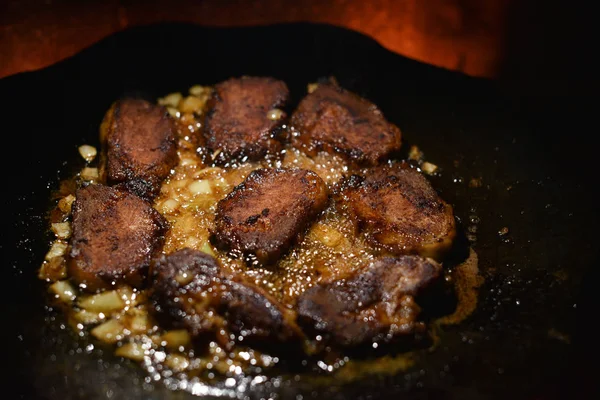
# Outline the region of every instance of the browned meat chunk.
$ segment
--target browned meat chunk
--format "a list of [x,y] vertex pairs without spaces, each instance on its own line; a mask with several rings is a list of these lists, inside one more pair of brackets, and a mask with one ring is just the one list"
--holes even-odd
[[414,256],[401,256],[396,258],[388,257],[378,259],[366,268],[347,279],[314,286],[302,294],[298,301],[298,321],[305,330],[327,336],[325,341],[342,346],[354,346],[370,341],[388,341],[395,336],[416,332],[425,326],[416,320],[420,310],[413,297],[438,277],[441,271],[441,265],[432,260]]
[[123,281],[137,287],[141,286],[151,259],[161,249],[168,226],[167,221],[150,204],[133,194],[103,185],[90,185],[77,190],[76,197],[72,207],[72,236],[68,262],[69,274],[77,283],[82,284],[90,291],[109,287],[113,284]]
[[395,254],[418,254],[440,260],[446,251],[450,248],[456,233],[455,221],[452,207],[440,198],[428,180],[419,172],[405,163],[374,167],[366,173],[366,177],[354,176],[347,181],[339,200],[342,206],[356,222],[359,230],[364,232],[369,241]]
[[163,255],[153,260],[151,268],[152,292],[162,311],[168,313],[174,320],[178,321],[194,335],[209,332],[217,333],[223,329],[243,337],[269,339],[283,341],[300,337],[301,333],[294,320],[296,314],[287,310],[260,288],[240,277],[229,277],[224,274],[216,259],[209,255],[199,251],[187,248],[175,252],[167,256]]
[[334,84],[324,83],[318,86],[316,90],[304,97],[293,114],[291,120],[291,124],[300,134],[293,139],[295,146],[300,148],[312,155],[321,150],[338,153],[359,164],[374,165],[399,149],[401,145],[401,133],[398,127],[388,122],[378,108],[371,102]]
[[327,186],[318,175],[310,171],[301,169],[259,169],[254,171],[228,195],[218,203],[216,213],[216,226],[213,233],[213,239],[218,247],[229,251],[234,255],[246,257],[264,264],[275,262],[294,244],[319,213],[325,208],[328,200]]
[[177,163],[177,154],[176,125],[164,107],[139,99],[127,98],[116,102],[106,114],[101,127],[101,139],[105,155],[101,164],[101,172],[109,185],[118,185],[122,188],[150,201],[159,194],[162,181],[169,175],[170,171]]
[[216,85],[212,96],[208,103],[208,112],[206,117],[204,133],[207,148],[212,152],[220,151],[215,161],[221,164],[225,164],[233,160],[257,160],[266,154],[278,151],[282,147],[279,136],[281,124],[287,115],[280,109],[288,102],[289,92],[287,86],[284,82],[268,77],[240,77],[227,80]]

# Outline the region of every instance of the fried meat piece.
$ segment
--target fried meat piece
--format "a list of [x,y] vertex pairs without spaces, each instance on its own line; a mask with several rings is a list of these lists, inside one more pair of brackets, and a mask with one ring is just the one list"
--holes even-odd
[[169,175],[170,171],[178,162],[177,147],[176,124],[167,111],[165,107],[151,103],[145,100],[132,98],[127,98],[116,101],[106,114],[101,125],[101,140],[103,148],[103,159],[101,163],[101,174],[109,185],[116,185],[145,199],[152,200],[158,195],[162,181]]
[[394,163],[396,164],[373,167],[363,176],[354,175],[346,181],[337,201],[355,222],[359,231],[363,232],[371,243],[395,254],[418,254],[440,260],[451,246],[456,235],[456,226],[452,207],[441,198],[424,175],[404,163]]
[[383,160],[393,153],[399,150],[401,143],[401,132],[399,128],[385,119],[381,111],[371,102],[349,91],[330,83],[321,83],[314,91],[303,98],[291,118],[291,124],[300,134],[293,137],[293,144],[312,155],[321,150],[333,153],[338,153],[350,160],[363,165],[374,165]]
[[290,169],[265,168],[255,170],[227,196],[218,203],[215,220],[216,224],[212,237],[217,247],[238,255],[253,258],[264,264],[274,263],[302,236],[306,229],[326,206],[328,199],[328,193],[326,185],[318,175],[308,170],[294,168]]
[[240,276],[226,276],[217,260],[202,251],[186,248],[167,255],[162,255],[153,260],[150,272],[153,296],[163,311],[181,324],[195,336],[207,332],[217,332],[224,328],[241,336],[256,339],[269,339],[284,341],[300,337],[301,333],[295,322],[295,313],[286,309],[262,289]]
[[282,147],[280,133],[280,128],[286,116],[281,108],[285,106],[289,97],[289,91],[285,82],[269,77],[250,77],[245,76],[238,78],[232,78],[216,85],[213,94],[208,102],[208,109],[203,132],[207,148],[212,153],[218,152],[216,163],[225,164],[234,161],[251,161],[259,159],[267,154],[279,151]]
[[159,252],[164,242],[164,236],[168,228],[168,224],[164,217],[147,202],[133,194],[100,184],[94,184],[77,190],[76,199],[72,206],[72,234],[68,262],[69,275],[79,284],[85,285],[85,290],[92,291],[109,287],[122,281],[139,288],[143,284],[151,258]]
[[441,271],[441,265],[431,259],[422,258],[418,256],[401,256],[399,257],[385,257],[378,259],[349,278],[325,284],[319,284],[310,288],[300,296],[297,307],[299,323],[305,330],[327,336],[327,342],[342,346],[356,346],[369,341],[388,341],[398,335],[406,335],[424,327],[417,320],[420,309],[413,297],[438,277]]

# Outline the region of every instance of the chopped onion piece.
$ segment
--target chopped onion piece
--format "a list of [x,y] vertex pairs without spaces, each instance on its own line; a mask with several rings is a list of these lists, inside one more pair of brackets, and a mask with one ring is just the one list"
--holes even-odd
[[138,334],[147,332],[152,326],[152,324],[147,314],[140,312],[133,315],[125,315],[123,321],[128,330],[134,334]]
[[204,100],[199,98],[195,96],[188,96],[182,100],[179,104],[179,110],[184,113],[189,113],[200,112],[204,106],[205,102]]
[[97,153],[97,149],[95,147],[88,145],[83,145],[78,148],[80,155],[88,162],[90,162],[96,157]]
[[70,194],[63,198],[59,200],[58,204],[58,208],[64,213],[70,213],[72,204],[76,197]]
[[43,280],[54,282],[58,280],[64,279],[67,277],[66,264],[66,260],[62,256],[57,256],[43,262],[38,272],[38,277]]
[[189,88],[189,92],[191,95],[198,96],[203,96],[208,95],[211,93],[212,89],[209,87],[199,85],[195,85]]
[[58,299],[66,303],[71,303],[76,297],[76,292],[74,288],[70,282],[66,280],[62,280],[54,283],[49,287],[50,291],[55,294]]
[[312,93],[313,92],[318,88],[319,84],[317,83],[311,83],[307,85],[307,89],[308,93]]
[[111,319],[97,326],[90,331],[91,335],[98,339],[108,343],[114,343],[124,338],[124,334],[125,328],[117,319]]
[[60,223],[54,223],[51,225],[51,229],[57,237],[57,238],[62,239],[68,239],[71,235],[72,231],[71,230],[71,224],[68,222],[62,222]]
[[159,104],[165,106],[175,107],[176,108],[183,97],[181,93],[179,92],[176,92],[168,94],[162,98],[159,98],[158,101]]
[[424,162],[421,166],[421,169],[426,173],[431,175],[432,174],[436,172],[438,168],[437,165],[428,162]]
[[422,151],[420,150],[418,146],[414,145],[413,144],[410,148],[409,154],[408,158],[412,160],[419,161],[421,161],[423,159],[424,155]]
[[134,307],[139,304],[145,300],[145,296],[142,292],[133,290],[130,286],[124,285],[117,289],[117,292],[128,307]]
[[100,177],[99,176],[98,168],[86,167],[82,169],[80,174],[81,178],[87,181],[91,181],[96,180]]
[[180,372],[186,369],[190,364],[189,359],[183,355],[177,354],[169,354],[166,358],[165,363],[169,368],[175,372]]
[[176,211],[179,207],[179,203],[177,200],[173,199],[167,199],[159,205],[159,209],[161,209],[163,213],[171,213]]
[[203,252],[213,256],[215,256],[215,254],[211,246],[208,242],[205,242],[200,250]]
[[316,224],[313,230],[314,234],[319,241],[329,247],[334,247],[340,244],[344,238],[342,233],[335,229],[323,224]]
[[167,107],[167,110],[170,115],[174,118],[179,118],[181,114],[180,113],[176,108],[172,107]]
[[120,347],[115,351],[115,355],[122,357],[128,358],[137,361],[142,361],[147,353],[147,351],[141,343],[134,342],[130,342],[125,344]]
[[179,273],[175,276],[175,280],[181,285],[186,285],[192,281],[194,279],[194,275],[191,273],[186,272],[188,271],[183,271]]
[[267,116],[268,119],[273,120],[278,120],[282,118],[284,114],[284,113],[282,110],[278,109],[275,108],[268,111]]
[[86,310],[79,310],[73,314],[75,320],[83,324],[88,325],[97,323],[101,321],[105,318],[104,314],[100,313],[91,312]]
[[116,311],[122,310],[126,305],[121,296],[116,290],[111,290],[81,298],[78,303],[79,307],[94,312],[110,313]]
[[184,329],[179,330],[174,330],[168,331],[161,336],[161,342],[165,342],[167,347],[173,349],[177,349],[181,346],[186,346],[190,343],[191,339],[189,332]]
[[66,251],[68,247],[68,244],[62,241],[56,240],[52,245],[45,257],[45,260],[48,261],[55,257],[59,257],[65,255]]
[[201,194],[210,194],[212,193],[212,189],[209,181],[207,180],[196,180],[191,183],[188,187],[188,188],[192,194],[196,195]]
[[179,165],[182,166],[195,166],[197,165],[197,161],[193,158],[187,157],[181,159]]

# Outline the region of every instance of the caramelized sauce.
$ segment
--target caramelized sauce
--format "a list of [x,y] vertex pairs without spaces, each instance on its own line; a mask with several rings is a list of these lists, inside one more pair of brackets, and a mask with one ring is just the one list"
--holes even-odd
[[[311,158],[290,146],[260,162],[215,166],[212,161],[219,154],[206,154],[199,145],[203,111],[201,106],[193,112],[182,113],[172,106],[169,111],[177,117],[179,129],[179,163],[164,182],[153,206],[171,223],[163,250],[165,254],[187,247],[213,254],[231,274],[242,274],[270,293],[289,309],[294,309],[297,297],[312,285],[344,278],[371,261],[380,252],[357,235],[350,220],[331,203],[299,241],[275,266],[261,267],[218,250],[210,243],[210,233],[214,226],[214,215],[217,203],[254,170],[263,167],[297,167],[311,170],[318,174],[332,191],[341,178],[349,174],[350,168],[340,157],[326,153],[320,153]],[[230,336],[208,341],[201,347],[193,346],[185,338],[185,333],[166,330],[153,319],[150,309],[152,305],[143,292],[121,287],[119,293],[127,293],[127,307],[108,313],[91,313],[82,309],[78,300],[62,301],[65,297],[56,295],[53,301],[61,305],[73,328],[82,336],[94,334],[93,328],[108,320],[117,321],[125,330],[122,335],[110,341],[120,355],[138,360],[152,380],[161,380],[169,387],[197,394],[234,396],[264,382],[279,382],[283,379],[295,379],[276,366],[282,362],[279,358],[242,345]],[[308,355],[298,362],[316,384],[344,383],[373,374],[395,374],[411,367],[414,363],[413,351],[406,351],[395,354],[384,354],[374,357],[357,357],[347,354],[327,354],[314,359]],[[472,313],[477,303],[477,292],[482,280],[478,270],[477,254],[471,248],[469,257],[459,265],[447,266],[448,280],[453,283],[458,302],[455,311],[434,321],[432,325],[438,330],[442,325],[459,323]],[[51,212],[51,222],[68,220],[68,213],[58,207]],[[44,268],[61,264],[45,260],[39,277],[52,282],[62,275],[43,275]],[[60,197],[74,194],[76,179],[61,186]],[[236,345],[232,348],[222,345],[223,341]],[[132,321],[137,321],[139,329],[134,329]],[[90,297],[80,293],[75,293],[84,299]],[[270,368],[274,372],[267,377]],[[434,339],[433,346],[440,342]]]

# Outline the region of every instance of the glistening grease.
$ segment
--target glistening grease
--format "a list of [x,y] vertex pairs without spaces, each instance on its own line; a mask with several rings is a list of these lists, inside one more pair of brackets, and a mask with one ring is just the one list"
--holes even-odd
[[[392,343],[373,341],[359,349],[336,348],[322,341],[321,335],[306,336],[297,348],[276,343],[247,343],[244,336],[222,329],[214,335],[193,336],[184,328],[163,323],[155,314],[156,305],[145,286],[137,289],[122,283],[94,294],[86,293],[71,282],[65,267],[70,235],[70,215],[76,187],[101,180],[93,147],[85,145],[79,149],[87,164],[79,174],[62,185],[57,195],[56,206],[50,214],[51,227],[56,239],[40,270],[40,278],[48,280],[52,302],[63,309],[72,327],[83,336],[87,336],[113,347],[116,355],[139,362],[153,380],[162,380],[168,387],[198,394],[240,396],[254,386],[266,384],[277,386],[288,380],[306,379],[316,383],[347,382],[372,374],[394,374],[410,368],[416,353],[439,344],[433,329],[448,324],[458,324],[472,313],[477,303],[477,291],[482,281],[477,266],[477,256],[473,249],[465,249],[468,257],[444,260],[438,301],[453,302],[453,310],[443,316],[430,311],[425,330]],[[153,201],[153,206],[168,221],[169,226],[161,252],[168,255],[183,249],[194,249],[213,256],[229,275],[242,277],[263,290],[282,305],[293,318],[299,297],[312,286],[345,281],[386,252],[357,231],[351,217],[332,200],[274,267],[219,249],[211,241],[217,204],[256,170],[262,168],[299,168],[315,172],[325,183],[331,192],[337,191],[341,182],[351,174],[367,174],[369,168],[355,168],[338,154],[322,151],[309,155],[288,143],[280,150],[257,161],[238,160],[227,163],[215,163],[220,151],[208,152],[197,139],[205,121],[206,104],[212,93],[211,86],[194,86],[188,96],[172,93],[158,100],[177,122],[178,162],[161,186],[160,193]],[[281,118],[279,110],[269,110],[271,119]],[[193,278],[183,274],[178,278],[184,283]],[[221,318],[209,311],[202,318]],[[300,134],[290,128],[290,136]]]

